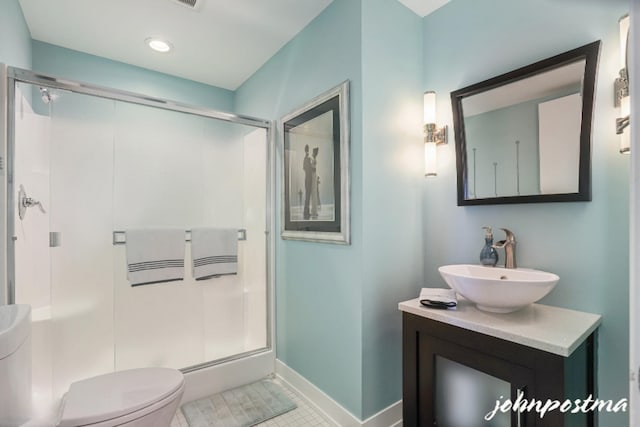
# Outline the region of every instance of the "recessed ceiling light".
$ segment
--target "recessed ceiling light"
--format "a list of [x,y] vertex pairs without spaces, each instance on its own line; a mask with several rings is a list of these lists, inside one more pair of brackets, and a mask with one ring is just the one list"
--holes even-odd
[[156,38],[151,37],[153,38],[147,38],[145,41],[148,46],[155,51],[162,53],[167,53],[171,51],[173,47],[169,42]]

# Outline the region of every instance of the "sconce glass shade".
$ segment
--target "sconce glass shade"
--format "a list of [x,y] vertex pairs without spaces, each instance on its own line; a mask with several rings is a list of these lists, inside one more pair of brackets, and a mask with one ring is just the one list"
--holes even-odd
[[437,176],[437,149],[436,151],[437,144],[434,142],[425,142],[424,146],[425,164],[425,176]]
[[436,123],[436,93],[432,91],[424,93],[424,102],[423,106],[424,110],[424,119],[423,123],[426,124]]
[[620,120],[627,120],[622,126],[617,125],[617,132],[620,136],[620,153],[630,153],[630,128],[629,130],[630,110],[629,81],[629,73],[627,68],[628,64],[628,41],[630,25],[630,19],[629,15],[625,15],[619,20],[620,54],[620,58],[621,76],[618,80],[620,85],[617,94],[620,111]]
[[620,54],[621,52],[620,61],[620,68],[627,68],[627,50],[628,38],[630,23],[630,19],[628,14],[619,19],[620,39]]
[[436,124],[436,93],[432,90],[424,93],[423,103],[424,115],[425,171],[425,176],[437,176],[436,168],[437,164],[437,152],[436,148],[438,144],[446,144],[447,140],[447,127],[445,126],[439,128]]

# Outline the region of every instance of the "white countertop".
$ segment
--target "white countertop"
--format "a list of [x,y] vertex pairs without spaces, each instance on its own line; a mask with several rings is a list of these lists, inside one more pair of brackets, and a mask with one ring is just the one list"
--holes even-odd
[[458,306],[454,309],[445,310],[428,308],[421,305],[418,298],[399,303],[399,309],[405,312],[473,331],[567,357],[598,327],[602,319],[601,315],[588,313],[562,308],[538,304],[533,304],[528,307],[513,313],[501,314],[482,311],[476,308],[474,304],[458,295]]

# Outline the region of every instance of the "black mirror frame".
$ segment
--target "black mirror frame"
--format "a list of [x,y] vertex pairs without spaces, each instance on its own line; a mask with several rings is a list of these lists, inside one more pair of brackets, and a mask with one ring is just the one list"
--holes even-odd
[[[451,96],[455,137],[457,178],[457,206],[529,203],[591,201],[591,133],[598,60],[599,56],[601,41],[599,40],[586,45],[554,56],[501,75],[452,92]],[[579,179],[578,193],[549,194],[516,196],[507,196],[491,198],[469,199],[465,198],[467,191],[467,167],[466,144],[462,100],[467,97],[547,71],[555,69],[582,59],[586,60],[583,85],[582,116],[580,139]]]

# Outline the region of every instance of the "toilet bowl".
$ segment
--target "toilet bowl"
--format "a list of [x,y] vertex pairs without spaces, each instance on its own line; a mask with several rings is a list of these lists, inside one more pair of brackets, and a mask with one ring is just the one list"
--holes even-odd
[[141,368],[111,373],[79,381],[72,384],[63,398],[56,427],[96,426],[105,427],[119,426],[142,427],[169,426],[176,411],[184,390],[184,379],[181,371],[165,368]]
[[31,397],[30,378],[30,306],[26,305],[0,306],[0,403],[0,424],[9,427],[25,426],[77,427],[81,426],[104,427],[124,426],[129,427],[169,427],[184,391],[184,377],[180,371],[168,368],[143,368],[126,370],[93,377],[72,383],[62,400],[58,413],[57,419],[45,422],[29,420],[29,410]]

